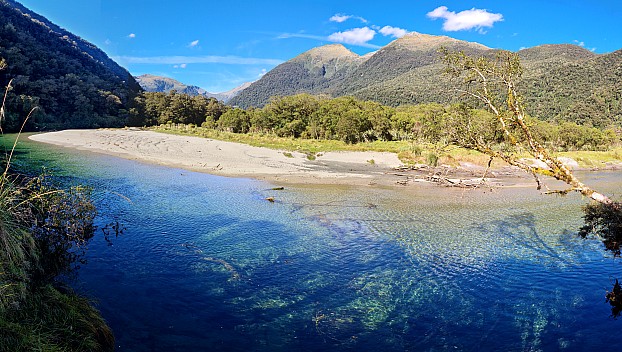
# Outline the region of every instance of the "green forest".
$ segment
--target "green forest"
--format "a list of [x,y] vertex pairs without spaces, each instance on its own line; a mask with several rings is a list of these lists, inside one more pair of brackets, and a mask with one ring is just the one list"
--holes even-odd
[[128,112],[128,104],[141,89],[132,76],[94,45],[71,33],[66,31],[15,3],[0,2],[0,58],[4,59],[3,70],[0,70],[0,84],[3,94],[6,87],[10,87],[3,102],[5,107],[2,129],[6,131],[17,131],[33,108],[37,108],[28,120],[25,129],[31,131],[73,128],[121,127],[127,124]]
[[[132,126],[148,126],[172,124],[187,124],[226,132],[265,134],[286,137],[325,140],[338,140],[348,143],[379,141],[416,141],[422,143],[451,143],[456,120],[453,116],[467,113],[478,121],[477,128],[490,133],[498,133],[493,115],[483,110],[470,108],[463,104],[444,105],[435,103],[390,107],[371,101],[364,101],[351,97],[332,98],[305,94],[274,98],[262,108],[243,109],[226,105],[213,98],[191,97],[174,91],[170,93],[143,93],[137,97],[130,113]],[[614,129],[600,129],[569,122],[556,123],[530,118],[531,127],[544,145],[555,151],[584,150],[604,150],[620,143],[620,138]]]

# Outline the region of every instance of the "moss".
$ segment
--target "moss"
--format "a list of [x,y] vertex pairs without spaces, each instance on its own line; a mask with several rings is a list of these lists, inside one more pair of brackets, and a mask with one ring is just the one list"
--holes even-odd
[[27,295],[25,300],[3,312],[0,316],[0,351],[114,351],[114,338],[112,332],[98,312],[87,299],[78,296],[72,293],[61,293],[50,285],[42,288],[35,293]]

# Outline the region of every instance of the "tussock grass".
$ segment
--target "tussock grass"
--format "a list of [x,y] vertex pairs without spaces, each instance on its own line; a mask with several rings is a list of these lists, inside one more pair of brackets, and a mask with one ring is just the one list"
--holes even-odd
[[[79,257],[75,251],[92,237],[92,221],[96,211],[89,198],[89,193],[80,188],[75,187],[67,191],[55,189],[46,185],[44,177],[29,178],[10,172],[12,157],[19,137],[19,133],[10,151],[5,151],[5,160],[0,162],[0,249],[0,351],[114,351],[114,338],[112,332],[89,301],[70,292],[62,293],[53,287],[59,274],[66,272]],[[4,116],[4,102],[0,107],[0,122]],[[23,122],[22,129],[32,114],[34,108]],[[4,133],[0,125],[0,134]]]
[[112,351],[114,347],[114,338],[112,332],[105,323],[98,312],[87,299],[78,296],[74,294],[65,294],[48,285],[35,292],[20,304],[19,308],[11,309],[0,316],[0,351],[91,351],[95,352]]

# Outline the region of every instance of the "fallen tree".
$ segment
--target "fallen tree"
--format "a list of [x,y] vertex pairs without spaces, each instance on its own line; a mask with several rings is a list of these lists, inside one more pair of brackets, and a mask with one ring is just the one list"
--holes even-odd
[[[622,234],[622,204],[595,190],[580,181],[562,161],[555,157],[539,142],[538,138],[529,127],[530,123],[525,111],[522,98],[516,86],[523,72],[519,57],[515,52],[499,51],[492,57],[470,57],[461,52],[451,52],[442,48],[441,52],[446,74],[460,81],[458,91],[470,101],[474,101],[492,113],[492,118],[474,118],[474,110],[465,105],[450,116],[445,123],[450,142],[471,149],[490,155],[489,167],[494,158],[498,158],[533,175],[539,190],[543,185],[539,176],[549,176],[566,183],[569,188],[558,190],[547,189],[546,193],[565,194],[572,192],[578,192],[593,201],[584,207],[584,226],[578,231],[581,237],[595,236],[602,240],[606,250],[611,251],[615,257],[621,256]],[[622,291],[617,279],[611,292],[607,292],[607,300],[612,306],[612,315],[619,316],[622,309]],[[525,153],[544,163],[545,167],[538,167],[524,160]]]

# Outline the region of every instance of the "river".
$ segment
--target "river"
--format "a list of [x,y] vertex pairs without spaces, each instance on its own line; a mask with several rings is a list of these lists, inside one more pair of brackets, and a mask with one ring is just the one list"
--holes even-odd
[[[388,188],[333,186],[286,186],[284,190],[271,190],[276,186],[262,181],[220,177],[40,144],[21,139],[14,167],[40,170],[44,165],[60,183],[92,185],[99,214],[96,221],[100,229],[72,286],[94,300],[115,333],[118,351],[311,351],[559,350],[572,351],[605,350],[619,345],[620,321],[613,318],[604,297],[621,268],[597,240],[581,240],[575,235],[581,223],[581,205],[587,202],[576,193],[565,197],[540,195],[534,188],[471,190],[412,186]],[[601,172],[581,175],[589,184],[610,194],[620,193],[622,172]],[[118,224],[124,231],[108,245],[101,234],[106,224]],[[275,203],[264,200],[274,196]]]

